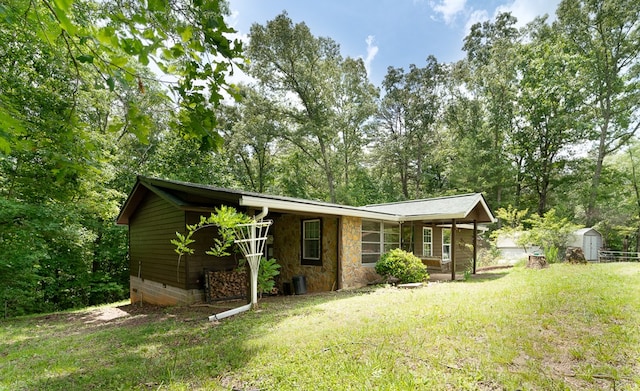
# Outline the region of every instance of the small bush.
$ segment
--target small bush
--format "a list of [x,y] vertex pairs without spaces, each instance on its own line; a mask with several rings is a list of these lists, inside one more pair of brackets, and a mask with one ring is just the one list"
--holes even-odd
[[401,283],[411,283],[428,281],[429,276],[426,267],[419,258],[413,254],[400,249],[394,249],[382,255],[381,259],[377,262],[375,268],[376,272],[384,277],[394,277],[400,280]]
[[547,262],[552,263],[556,263],[561,261],[559,257],[559,248],[553,245],[544,250],[544,254],[547,261]]

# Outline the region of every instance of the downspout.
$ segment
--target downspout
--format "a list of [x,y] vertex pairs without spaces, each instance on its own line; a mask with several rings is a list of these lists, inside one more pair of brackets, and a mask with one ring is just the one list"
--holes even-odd
[[269,210],[267,206],[263,206],[262,208],[262,212],[259,214],[255,216],[254,215],[254,220],[257,221],[261,220],[267,215]]
[[[209,316],[209,321],[218,321],[225,318],[245,312],[251,309],[253,305],[253,298],[248,304],[216,314]],[[254,221],[258,221],[263,219],[268,213],[268,207],[264,206],[263,205],[262,212],[253,217]],[[252,292],[252,299],[257,293],[258,292]],[[252,291],[254,288],[252,283]]]
[[451,233],[450,242],[451,240],[450,247],[451,269],[451,281],[455,281],[456,277],[456,270],[455,266],[456,260],[456,236],[457,226],[456,221],[454,218],[452,221]]

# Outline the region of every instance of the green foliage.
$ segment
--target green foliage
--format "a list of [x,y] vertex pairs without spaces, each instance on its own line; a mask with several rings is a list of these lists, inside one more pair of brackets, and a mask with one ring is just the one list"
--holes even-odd
[[535,214],[525,221],[532,227],[523,233],[518,240],[518,244],[523,246],[529,244],[539,245],[545,253],[549,252],[550,256],[556,255],[551,259],[557,259],[559,252],[564,253],[568,241],[573,232],[581,227],[572,223],[568,219],[557,216],[555,210],[553,209],[546,213],[541,217]]
[[559,256],[559,248],[554,245],[549,246],[551,247],[544,248],[544,254],[545,258],[548,263],[556,263],[562,261],[562,260]]
[[589,192],[585,207],[586,225],[591,226],[606,215],[599,215],[597,202],[600,191],[605,158],[615,152],[623,149],[640,128],[640,123],[637,119],[637,105],[640,98],[640,16],[640,9],[633,0],[602,0],[596,1],[574,0],[562,0],[557,8],[558,24],[573,55],[577,57],[581,66],[573,83],[578,87],[583,87],[590,98],[584,101],[583,105],[591,132],[589,139],[598,144],[592,154],[594,169],[592,175],[587,178],[589,185]]
[[[281,266],[277,262],[277,260],[273,259],[267,259],[266,257],[262,257],[260,261],[258,275],[257,286],[259,294],[267,293],[271,293],[275,285],[275,277],[279,275]],[[240,261],[239,267],[244,268],[246,267],[246,261],[243,257]]]
[[399,249],[394,249],[383,254],[375,266],[376,273],[386,277],[394,277],[399,279],[401,283],[405,283],[424,282],[428,280],[429,276],[427,271],[427,267],[423,264],[421,260],[412,253]]
[[426,65],[422,68],[412,65],[407,73],[401,68],[389,67],[382,85],[385,91],[376,116],[379,124],[375,140],[376,169],[386,181],[394,184],[394,193],[388,196],[393,199],[402,199],[423,198],[427,195],[442,189],[447,156],[447,152],[437,125],[438,118],[437,114],[443,105],[443,98],[438,93],[442,91],[445,69],[444,65],[439,63],[434,56],[429,56]]
[[[263,26],[254,24],[251,28],[247,55],[251,61],[247,70],[250,75],[256,78],[271,103],[258,108],[273,108],[265,125],[268,130],[275,124],[287,124],[278,128],[278,134],[285,144],[287,159],[304,169],[305,177],[298,183],[287,183],[292,192],[312,194],[316,198],[337,202],[339,186],[348,186],[351,171],[362,162],[362,149],[366,144],[366,124],[375,110],[376,88],[369,82],[363,61],[359,59],[342,59],[338,44],[330,38],[315,37],[304,23],[294,24],[285,11]],[[294,169],[290,164],[282,168],[285,182]],[[256,165],[246,158],[243,163],[248,170]],[[251,120],[257,113],[249,107],[250,111],[247,119]],[[296,99],[283,99],[287,92]],[[253,183],[261,183],[257,178],[254,170]],[[258,168],[267,168],[264,160]],[[245,132],[247,124],[241,123]],[[249,150],[255,148],[251,142]],[[264,140],[257,140],[263,146]]]
[[204,253],[217,257],[222,257],[230,255],[229,250],[234,243],[235,237],[234,228],[239,224],[249,223],[252,220],[246,215],[237,211],[232,207],[223,205],[218,208],[215,208],[213,213],[208,217],[201,216],[198,224],[186,225],[187,234],[176,233],[177,238],[170,241],[175,247],[174,251],[178,254],[177,267],[176,271],[177,281],[180,281],[180,266],[182,257],[186,254],[193,254],[194,250],[188,246],[196,241],[192,237],[194,233],[203,228],[212,226],[217,227],[217,236],[213,238],[214,245]]
[[[162,92],[168,101],[175,101],[179,106],[173,110],[176,128],[189,137],[198,139],[208,148],[220,148],[222,140],[216,129],[215,109],[223,99],[223,92],[237,98],[236,88],[225,79],[233,67],[242,67],[242,43],[227,37],[235,31],[226,24],[224,17],[228,11],[226,2],[222,0],[171,3],[161,0],[148,1],[135,0],[94,2],[90,0],[29,1],[10,0],[9,7],[0,9],[0,19],[4,25],[11,23],[8,33],[15,36],[29,34],[35,45],[56,47],[56,55],[76,77],[68,85],[76,90],[68,94],[70,107],[78,104],[77,88],[80,83],[87,89],[102,88],[120,96],[126,107],[129,122],[123,130],[147,143],[150,130],[150,115],[141,110],[137,100],[127,94],[134,89],[139,97],[145,94],[149,85],[155,83],[156,78],[149,76],[145,70],[152,61],[159,70],[173,79]],[[7,144],[16,142],[13,132],[18,132],[29,124],[29,118],[19,116],[12,122],[8,120],[11,108],[0,104],[0,122],[12,125],[12,133],[7,137],[0,133],[0,149],[8,150]],[[39,71],[38,67],[25,59],[21,64],[25,71]]]
[[501,224],[501,229],[506,230],[511,230],[518,231],[523,228],[523,223],[528,213],[528,209],[520,210],[515,208],[510,204],[505,208],[499,208],[495,211],[495,215],[499,220]]
[[171,242],[175,247],[174,251],[180,256],[187,254],[193,254],[193,250],[188,246],[196,241],[192,237],[195,232],[203,228],[213,226],[218,227],[218,237],[214,237],[214,245],[205,254],[220,257],[230,255],[229,248],[233,245],[235,237],[234,228],[239,224],[249,223],[252,220],[246,215],[237,211],[232,207],[223,205],[218,208],[215,208],[213,213],[208,217],[201,216],[200,221],[196,224],[186,226],[187,233],[183,234],[176,232],[177,239],[172,239]]
[[471,267],[467,267],[464,271],[463,277],[463,281],[467,281],[471,278],[472,274],[472,269]]
[[124,299],[128,293],[128,274],[126,270],[126,234],[123,229],[114,227],[111,222],[106,226],[89,227],[85,225],[86,214],[80,209],[54,203],[42,205],[32,205],[0,198],[0,294],[0,305],[6,306],[8,315],[18,315],[36,312],[55,311]]

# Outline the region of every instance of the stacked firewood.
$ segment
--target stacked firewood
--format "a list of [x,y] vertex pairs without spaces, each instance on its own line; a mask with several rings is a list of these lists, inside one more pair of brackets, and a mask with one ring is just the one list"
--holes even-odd
[[233,270],[231,271],[205,271],[205,276],[206,298],[207,302],[216,301],[227,299],[239,298],[247,295],[247,274],[245,270]]
[[582,248],[578,247],[567,247],[565,254],[565,261],[569,263],[576,264],[586,264],[587,262]]

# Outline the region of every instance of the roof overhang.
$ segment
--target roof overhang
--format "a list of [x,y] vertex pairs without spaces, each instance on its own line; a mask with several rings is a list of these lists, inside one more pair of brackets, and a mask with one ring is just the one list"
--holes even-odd
[[[259,209],[266,208],[273,212],[318,215],[345,216],[402,223],[419,221],[440,224],[455,223],[487,223],[496,221],[484,198],[480,193],[449,197],[356,207],[325,202],[247,192],[236,190],[217,188],[205,185],[143,177],[139,177],[134,187],[118,215],[117,224],[126,225],[138,206],[150,191],[180,210],[206,212],[213,211],[213,206],[201,201],[209,199],[213,202],[219,202]],[[193,198],[188,195],[198,196]]]
[[378,212],[385,212],[400,216],[401,221],[411,222],[412,221],[417,221],[437,223],[447,223],[455,220],[460,223],[494,223],[496,220],[481,193],[471,194],[447,197],[384,204],[370,205],[362,208]]
[[317,214],[343,216],[359,217],[369,219],[392,221],[399,222],[404,220],[402,216],[385,213],[364,210],[360,208],[311,202],[289,200],[283,200],[243,195],[239,202],[241,206],[256,208],[268,207],[270,211],[285,212],[294,212],[304,214]]

